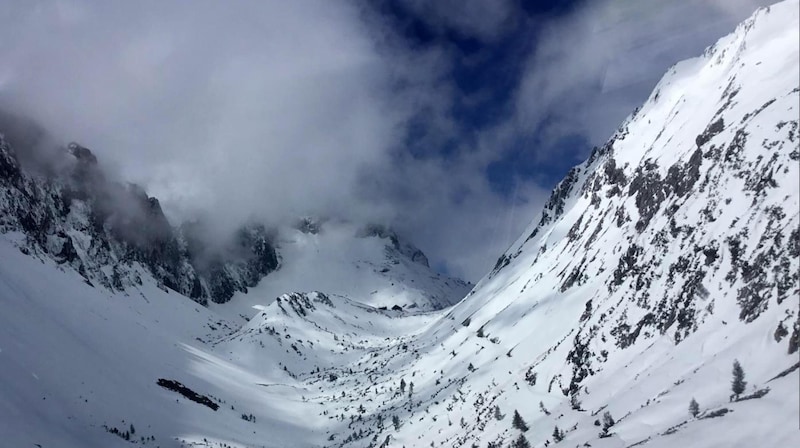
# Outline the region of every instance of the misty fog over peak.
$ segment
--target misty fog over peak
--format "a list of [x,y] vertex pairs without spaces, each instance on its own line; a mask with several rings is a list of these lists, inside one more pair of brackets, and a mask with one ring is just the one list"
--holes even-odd
[[[615,125],[640,102],[664,70],[680,56],[708,44],[757,6],[758,1],[697,0],[659,8],[660,26],[642,27],[648,11],[614,2],[568,2],[556,9],[516,1],[420,2],[412,0],[377,3],[358,1],[180,1],[110,2],[87,0],[21,1],[6,1],[0,13],[0,111],[31,119],[36,124],[16,138],[43,148],[64,148],[71,140],[91,149],[109,178],[142,186],[159,203],[173,225],[202,218],[214,234],[225,239],[246,222],[289,225],[306,216],[387,225],[408,238],[429,256],[433,267],[470,280],[477,280],[536,213],[555,180],[612,132]],[[679,39],[657,51],[645,43],[673,34],[691,35],[691,45]],[[596,18],[617,20],[612,32],[599,30]]]

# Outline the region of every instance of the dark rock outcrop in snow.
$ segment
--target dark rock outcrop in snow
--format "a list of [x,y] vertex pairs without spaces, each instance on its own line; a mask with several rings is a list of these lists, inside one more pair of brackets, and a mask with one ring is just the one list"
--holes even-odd
[[210,300],[220,303],[228,301],[236,291],[245,292],[263,277],[278,267],[278,257],[265,226],[247,226],[240,229],[228,244],[212,251],[195,238],[191,225],[177,230],[170,224],[163,212],[158,199],[148,196],[142,188],[135,185],[123,185],[107,179],[92,151],[76,143],[71,143],[62,154],[67,154],[64,165],[57,170],[25,169],[15,151],[5,139],[0,136],[0,232],[21,231],[25,236],[24,250],[54,258],[57,262],[72,267],[90,282],[115,290],[124,290],[130,286],[140,284],[143,271],[149,273],[163,286],[185,295],[202,304]]

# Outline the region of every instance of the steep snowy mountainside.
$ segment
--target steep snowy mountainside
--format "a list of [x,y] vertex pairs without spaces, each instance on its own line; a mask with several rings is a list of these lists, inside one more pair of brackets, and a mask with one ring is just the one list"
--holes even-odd
[[373,225],[361,226],[354,223],[330,220],[313,225],[313,232],[306,227],[280,229],[275,239],[281,259],[281,268],[273,273],[246,294],[239,294],[229,303],[220,308],[220,312],[250,316],[253,306],[267,305],[285,292],[320,291],[327,294],[340,295],[373,307],[390,309],[396,307],[412,312],[425,312],[446,308],[461,300],[469,291],[471,285],[461,280],[448,277],[429,268],[424,253],[385,227]]
[[[532,428],[524,434],[532,445],[554,444],[560,438],[569,446],[672,446],[683,443],[693,446],[791,446],[798,441],[798,370],[790,370],[798,362],[798,295],[800,187],[798,113],[800,82],[798,47],[798,1],[788,1],[761,10],[700,57],[677,64],[665,75],[646,103],[629,118],[608,142],[558,184],[540,217],[498,261],[494,270],[461,302],[414,340],[420,358],[407,368],[415,373],[415,399],[403,398],[415,421],[390,435],[397,445],[506,446],[520,436],[509,420],[516,408]],[[741,396],[766,394],[761,399],[731,400],[730,373],[735,359],[745,368],[748,384]],[[702,416],[719,418],[693,419],[686,410],[693,396],[701,403]],[[607,429],[598,427],[606,410],[617,422]],[[770,424],[754,423],[769,414]],[[494,407],[508,418],[497,420]]]

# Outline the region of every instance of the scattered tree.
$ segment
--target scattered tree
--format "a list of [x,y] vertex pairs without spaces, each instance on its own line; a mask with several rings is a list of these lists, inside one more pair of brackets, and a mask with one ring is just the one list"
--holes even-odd
[[528,426],[517,410],[515,410],[512,422],[512,426],[517,429],[523,432],[526,432],[529,428]]
[[412,380],[409,385],[409,396],[410,398],[413,394],[414,388],[414,384]]
[[557,443],[563,440],[565,435],[563,431],[558,428],[558,426],[555,426],[552,436],[553,436],[553,441]]
[[605,411],[603,415],[603,429],[606,430],[613,426],[616,423],[609,411]]
[[738,360],[735,360],[733,366],[732,375],[733,373],[732,386],[732,390],[736,398],[737,397],[744,392],[747,384],[744,378],[744,372]]
[[537,379],[537,373],[533,371],[531,366],[526,372],[525,377],[526,382],[531,386],[535,386]]
[[602,421],[603,419],[602,426],[602,431],[600,434],[600,438],[609,437],[609,429],[616,423],[608,410],[603,414]]
[[578,397],[578,393],[577,391],[573,391],[570,395],[570,404],[572,409],[580,411],[581,410],[581,403]]
[[550,411],[547,410],[542,401],[540,401],[539,406],[541,411],[546,415],[550,415]]
[[401,394],[404,394],[405,392],[406,384],[405,380],[401,378],[400,385],[400,390]]
[[399,430],[400,424],[400,420],[398,416],[397,415],[393,415],[392,420],[393,425],[395,429],[395,430]]
[[513,442],[512,443],[511,447],[514,448],[530,448],[531,446],[530,444],[524,435],[525,434],[520,434],[518,438]]
[[498,405],[495,405],[494,410],[494,418],[499,421],[503,419],[505,416],[502,414]]
[[690,402],[689,407],[689,412],[691,416],[696,418],[698,416],[699,412],[699,405],[695,399],[694,397],[693,397]]

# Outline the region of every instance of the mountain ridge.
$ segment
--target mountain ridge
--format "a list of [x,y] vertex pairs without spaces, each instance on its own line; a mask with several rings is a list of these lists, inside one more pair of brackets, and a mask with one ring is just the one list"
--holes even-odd
[[[164,288],[174,290],[202,304],[228,302],[238,293],[245,294],[265,277],[280,268],[280,255],[276,240],[276,230],[257,222],[245,223],[220,244],[202,220],[189,221],[175,227],[168,221],[157,198],[151,197],[139,185],[119,183],[108,178],[91,150],[75,143],[51,154],[65,159],[39,170],[35,161],[43,156],[29,155],[23,164],[10,144],[0,136],[0,184],[3,196],[0,211],[4,217],[1,232],[23,231],[28,237],[23,250],[43,256],[52,256],[60,263],[72,267],[90,283],[118,291],[141,284],[141,276],[147,273],[157,278]],[[376,238],[389,241],[387,257],[393,259],[406,257],[428,269],[429,265],[423,252],[401,238],[387,226],[367,225],[360,230],[353,230],[353,238]],[[439,292],[438,296],[448,305],[465,285],[454,279],[442,279],[454,282],[454,289]],[[434,297],[416,304],[424,308],[444,306]],[[34,146],[25,149],[30,153],[44,152],[29,138],[20,140]],[[327,225],[317,221],[313,226],[318,234]],[[10,123],[9,114],[3,114],[3,122]]]
[[[245,293],[237,292],[228,303],[204,306],[169,296],[156,277],[144,271],[141,285],[125,291],[92,287],[71,270],[57,268],[59,257],[31,258],[15,248],[26,246],[16,220],[0,240],[0,279],[6,313],[0,314],[0,357],[9,361],[0,379],[16,386],[14,394],[0,395],[0,409],[12,409],[0,430],[16,446],[129,446],[132,441],[145,446],[257,447],[574,446],[618,448],[688,446],[790,446],[799,443],[797,398],[800,279],[800,64],[798,0],[789,0],[759,11],[699,57],[676,64],[613,136],[559,182],[542,212],[500,258],[494,269],[461,298],[454,295],[467,287],[429,273],[422,259],[384,228],[307,220],[274,236],[283,265]],[[13,160],[0,150],[0,174],[17,183]]]

